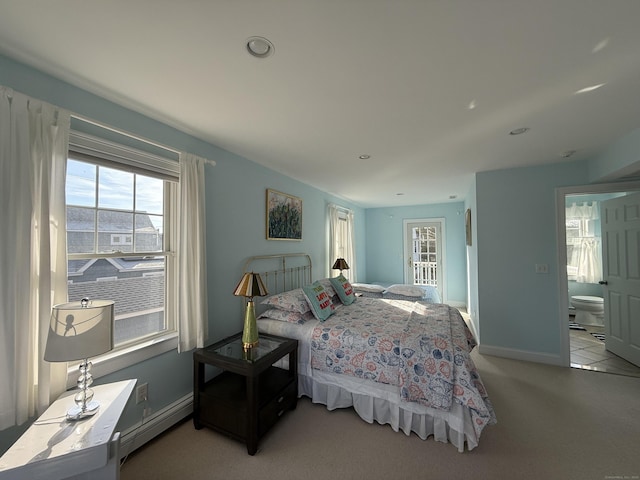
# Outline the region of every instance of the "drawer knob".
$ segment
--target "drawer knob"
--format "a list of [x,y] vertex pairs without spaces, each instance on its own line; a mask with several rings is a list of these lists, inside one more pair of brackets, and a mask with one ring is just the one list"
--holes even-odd
[[284,401],[284,396],[282,396],[278,398],[277,403],[282,403],[283,399]]
[[277,415],[279,418],[284,412],[284,410],[280,410]]

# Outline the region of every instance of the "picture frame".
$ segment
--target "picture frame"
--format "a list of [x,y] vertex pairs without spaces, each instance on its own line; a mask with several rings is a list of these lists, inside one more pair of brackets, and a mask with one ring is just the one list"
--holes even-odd
[[302,241],[302,199],[298,197],[271,189],[266,189],[266,236],[267,240],[287,240]]
[[472,246],[472,238],[471,217],[471,210],[467,209],[465,213],[465,225],[466,241],[466,245],[468,246]]

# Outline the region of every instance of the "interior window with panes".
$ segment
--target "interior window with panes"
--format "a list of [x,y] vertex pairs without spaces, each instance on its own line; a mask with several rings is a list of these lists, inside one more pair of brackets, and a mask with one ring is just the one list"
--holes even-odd
[[174,329],[174,323],[166,308],[172,299],[167,294],[167,281],[171,259],[168,236],[170,224],[168,212],[172,193],[169,181],[144,170],[85,154],[75,154],[71,151],[67,162],[66,199],[68,266],[68,301],[77,301],[84,298],[115,300],[114,344],[116,348],[133,344]]

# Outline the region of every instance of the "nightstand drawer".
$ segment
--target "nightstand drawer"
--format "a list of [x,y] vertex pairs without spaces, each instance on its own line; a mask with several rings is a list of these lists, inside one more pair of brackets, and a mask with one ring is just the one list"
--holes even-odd
[[260,410],[259,417],[259,435],[263,435],[270,427],[274,425],[281,416],[288,410],[295,408],[297,401],[297,389],[295,383],[292,382],[280,393],[276,396],[266,405]]

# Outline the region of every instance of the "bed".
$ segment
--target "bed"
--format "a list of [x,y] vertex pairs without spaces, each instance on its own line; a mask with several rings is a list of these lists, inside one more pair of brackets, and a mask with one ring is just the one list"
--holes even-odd
[[[370,423],[388,424],[395,430],[409,435],[413,432],[424,441],[431,437],[438,441],[453,444],[461,452],[475,448],[485,427],[496,422],[495,414],[479,374],[470,356],[475,341],[457,309],[441,303],[391,298],[356,296],[353,287],[343,278],[324,278],[314,282],[310,257],[306,253],[249,257],[245,265],[245,271],[259,272],[269,291],[269,296],[256,301],[258,331],[297,339],[299,343],[298,358],[299,396],[306,396],[330,409],[353,408],[362,419]],[[314,303],[329,305],[330,312],[318,311]]]

